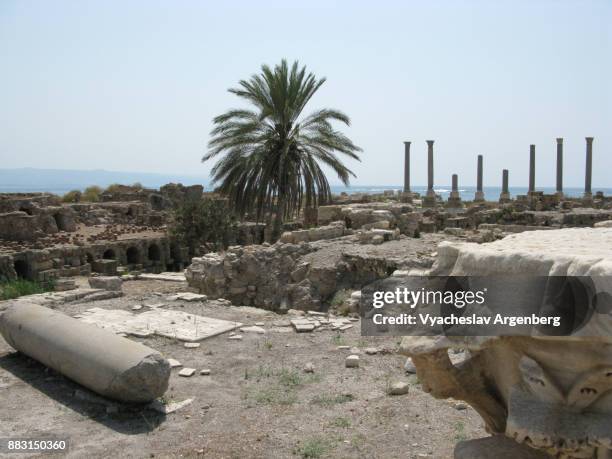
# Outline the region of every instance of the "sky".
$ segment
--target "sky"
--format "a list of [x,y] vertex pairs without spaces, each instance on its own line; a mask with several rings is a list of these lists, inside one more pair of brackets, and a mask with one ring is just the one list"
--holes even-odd
[[435,139],[435,184],[450,184],[451,173],[459,173],[459,185],[475,185],[477,154],[484,154],[484,186],[500,186],[502,168],[510,169],[510,186],[527,185],[529,144],[536,144],[536,185],[554,186],[557,136],[565,139],[565,186],[584,185],[585,136],[594,136],[593,186],[612,187],[612,0],[384,1],[222,1],[30,1],[0,1],[0,168],[24,167],[110,170],[207,175],[212,164],[202,162],[214,116],[245,104],[226,90],[258,71],[263,63],[275,65],[283,58],[298,61],[327,82],[311,100],[304,113],[325,107],[340,109],[351,117],[351,127],[340,129],[363,149],[362,162],[346,161],[358,177],[351,182],[360,185],[395,185],[403,182],[403,141],[412,141],[412,184],[426,184],[426,139]]

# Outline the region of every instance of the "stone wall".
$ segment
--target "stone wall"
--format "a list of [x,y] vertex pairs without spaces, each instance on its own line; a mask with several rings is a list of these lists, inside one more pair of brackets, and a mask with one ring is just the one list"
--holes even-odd
[[124,266],[131,270],[142,270],[152,272],[157,272],[182,269],[188,260],[187,255],[179,246],[168,238],[163,237],[156,237],[108,242],[103,242],[87,246],[79,246],[67,245],[38,250],[27,250],[12,254],[8,254],[0,256],[0,278],[13,279],[18,277],[38,281],[45,281],[56,278],[90,274],[92,271],[108,275],[115,274],[119,266]]
[[61,206],[45,207],[43,208],[34,206],[24,210],[11,212],[0,214],[0,239],[15,241],[30,241],[47,234],[54,234],[60,231],[75,231],[76,227],[75,214],[70,208]]

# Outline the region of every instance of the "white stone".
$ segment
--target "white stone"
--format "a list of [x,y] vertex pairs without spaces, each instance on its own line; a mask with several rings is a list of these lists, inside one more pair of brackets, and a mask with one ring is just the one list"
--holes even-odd
[[391,385],[389,389],[389,395],[403,395],[408,393],[409,389],[409,384],[405,382],[396,382],[392,384]]
[[345,366],[348,368],[355,368],[359,367],[359,362],[360,360],[358,355],[350,355],[346,357],[345,362]]
[[178,375],[182,377],[190,377],[194,375],[196,370],[192,368],[184,368],[179,371]]
[[198,348],[200,347],[200,343],[192,342],[186,342],[185,344],[184,342],[184,347],[187,348],[193,349],[194,348]]
[[155,400],[146,406],[149,408],[164,414],[169,414],[187,406],[192,403],[194,399],[190,398],[185,400],[181,402],[176,402],[165,404],[158,400]]
[[311,362],[307,362],[309,363],[306,363],[303,370],[307,373],[314,373],[314,364]]
[[263,328],[258,326],[252,326],[248,327],[244,327],[240,328],[240,331],[249,333],[265,334],[266,332],[267,331]]
[[144,307],[141,305],[135,305],[130,308],[135,311],[140,310]]
[[229,340],[242,340],[242,335],[233,335],[228,337]]
[[96,277],[91,277],[88,279],[89,285],[93,288],[98,288],[111,291],[121,291],[123,282],[120,277],[108,276],[98,276]]
[[241,326],[241,323],[205,317],[180,311],[157,309],[138,314],[123,310],[110,310],[98,308],[93,308],[82,313],[80,320],[112,331],[116,333],[125,333],[141,337],[151,336],[155,334],[184,341],[190,341],[195,342],[230,331]]
[[200,375],[204,375],[206,376],[211,374],[211,370],[209,369],[203,369],[200,371]]
[[171,368],[181,367],[182,365],[178,360],[170,358],[166,359],[170,365]]
[[141,278],[139,279],[156,280],[175,282],[186,282],[186,278],[184,273],[168,272],[158,274],[148,273],[141,274],[137,277]]
[[182,292],[171,296],[167,299],[174,301],[178,300],[190,302],[197,301],[204,301],[208,298],[207,297],[206,295],[198,294],[190,292]]

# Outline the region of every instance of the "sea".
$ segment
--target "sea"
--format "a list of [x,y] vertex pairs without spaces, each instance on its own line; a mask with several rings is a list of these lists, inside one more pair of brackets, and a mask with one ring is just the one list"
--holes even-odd
[[[0,193],[46,192],[61,195],[75,189],[83,189],[83,186],[74,185],[58,186],[57,184],[46,186],[42,185],[23,186],[25,185],[13,186],[4,186],[0,184]],[[332,193],[337,194],[344,192],[348,194],[357,194],[361,193],[374,194],[380,194],[387,190],[401,191],[403,187],[396,185],[370,185],[366,186],[358,185],[348,187],[342,186],[331,186]],[[490,187],[484,186],[483,190],[485,194],[485,199],[492,201],[498,200],[501,192],[501,187]],[[464,186],[459,189],[460,196],[464,200],[473,200],[476,190],[476,186]],[[572,187],[564,188],[564,194],[569,197],[581,197],[584,192],[584,188]],[[437,186],[433,190],[445,200],[449,197],[451,186]],[[528,187],[509,187],[509,191],[512,197],[527,194]],[[612,195],[612,188],[603,188],[593,187],[593,195],[598,191],[601,191],[608,196]],[[536,191],[541,191],[547,194],[551,194],[555,193],[555,187],[536,187]],[[413,186],[412,191],[424,195],[426,192],[426,186]],[[146,187],[158,188],[164,183],[141,183]]]
[[[353,186],[349,187],[339,186],[331,186],[332,192],[336,194],[343,192],[350,194],[359,193],[364,193],[373,194],[382,193],[386,190],[402,191],[402,186]],[[483,191],[485,195],[485,199],[491,201],[498,201],[501,191],[501,187],[490,187],[484,186]],[[458,189],[462,200],[473,200],[476,192],[476,186],[465,186]],[[568,187],[563,190],[565,195],[569,197],[582,197],[584,193],[584,188],[572,187]],[[451,191],[451,185],[447,186],[435,186],[434,191],[441,196],[443,200],[447,200]],[[526,195],[528,191],[528,187],[509,187],[509,192],[512,198],[518,195]],[[547,194],[553,194],[557,191],[555,187],[536,187],[536,191],[541,191]],[[426,186],[413,186],[411,190],[424,196],[427,190]],[[602,191],[607,196],[612,195],[612,188],[601,188],[593,187],[592,192]]]

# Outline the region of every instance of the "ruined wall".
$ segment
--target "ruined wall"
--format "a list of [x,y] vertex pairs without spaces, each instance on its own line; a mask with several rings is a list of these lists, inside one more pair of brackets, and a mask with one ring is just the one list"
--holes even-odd
[[28,208],[28,212],[22,211],[17,211],[0,214],[0,239],[12,241],[31,241],[46,234],[53,234],[63,231],[71,232],[76,230],[76,224],[75,215],[72,209],[60,206],[43,208],[35,206]]
[[37,250],[28,250],[0,256],[0,277],[11,279],[18,277],[36,281],[45,281],[56,278],[90,274],[92,272],[97,272],[108,275],[116,274],[118,266],[124,266],[131,270],[142,270],[152,272],[158,272],[182,269],[188,261],[187,254],[173,241],[166,237],[151,238],[104,242],[82,247],[69,245]]
[[[396,261],[384,256],[345,255],[336,249],[335,253],[328,252],[327,241],[344,236],[344,223],[340,222],[335,225],[308,230],[302,230],[284,234],[282,240],[273,245],[233,246],[223,253],[211,253],[193,259],[185,274],[190,285],[211,298],[225,298],[237,305],[251,305],[272,310],[285,310],[291,308],[307,310],[320,310],[339,289],[360,286],[386,276],[398,267]],[[359,244],[359,235],[355,235],[347,244]],[[316,242],[302,240],[310,236],[319,238]]]

